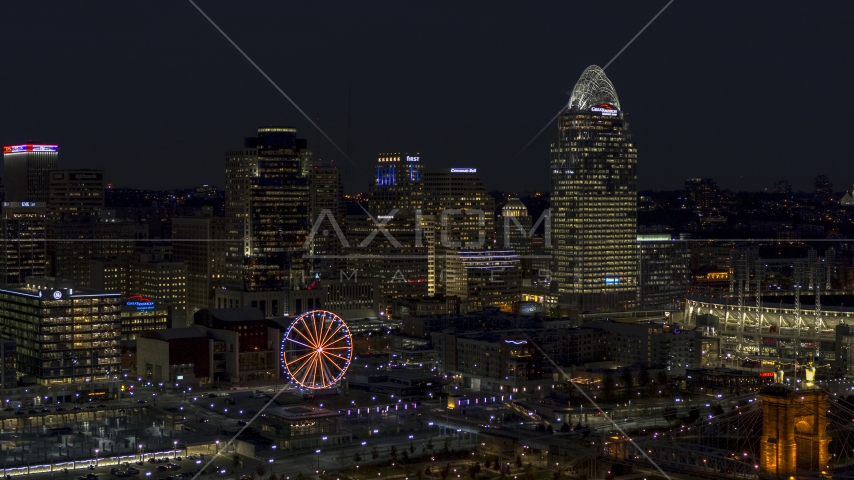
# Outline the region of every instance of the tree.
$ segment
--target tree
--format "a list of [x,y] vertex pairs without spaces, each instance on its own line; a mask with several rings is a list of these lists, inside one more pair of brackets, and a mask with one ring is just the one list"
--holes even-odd
[[550,424],[546,427],[546,431],[549,433],[553,433],[554,430],[552,425]]
[[373,447],[371,450],[371,455],[372,459],[376,460],[379,456],[379,453],[376,447]]
[[491,461],[488,457],[485,459],[484,468],[489,469],[491,468]]
[[627,396],[631,391],[634,383],[633,378],[631,371],[629,367],[624,367],[621,371],[621,377],[620,375],[622,385]]
[[362,458],[361,456],[357,451],[353,457],[353,462],[357,464],[360,462],[361,462]]
[[502,467],[500,458],[496,458],[494,461],[494,470],[499,471],[499,472],[503,470]]
[[613,374],[610,370],[603,376],[602,394],[606,402],[612,402],[614,395],[614,389],[615,383]]
[[403,450],[401,454],[402,460],[404,463],[408,462],[409,458],[409,453],[407,450]]
[[479,462],[475,462],[473,465],[469,466],[468,470],[468,474],[471,479],[471,480],[475,480],[475,479],[477,475],[481,470],[481,466],[480,466]]
[[409,448],[409,453],[413,455],[416,449],[416,448],[413,443],[411,440]]
[[393,461],[397,459],[398,451],[397,452],[397,447],[393,445],[390,449],[389,452],[389,456]]
[[698,420],[700,416],[700,412],[698,408],[696,407],[692,407],[689,411],[687,419],[688,423],[692,423]]
[[662,390],[665,390],[668,386],[668,378],[666,370],[662,369],[660,369],[657,373],[657,381],[661,386]]
[[638,385],[642,389],[648,389],[651,383],[651,379],[649,371],[646,366],[642,366],[637,376],[636,380]]
[[522,468],[522,461],[520,456],[517,456],[515,462],[515,466],[518,468]]
[[451,469],[450,465],[448,462],[440,471],[439,473],[442,480],[446,480],[450,473]]
[[427,442],[425,444],[426,449],[432,452],[433,452],[434,448],[434,446],[432,442],[432,438],[428,438]]
[[264,474],[265,476],[266,470],[263,463],[259,463],[255,470],[256,474],[258,475],[259,479],[263,477]]
[[240,458],[238,454],[236,453],[235,453],[232,458],[233,465],[235,468],[240,466]]
[[525,479],[528,480],[534,480],[536,474],[535,469],[532,464],[529,463],[525,465]]
[[670,423],[673,423],[678,420],[678,410],[674,407],[668,407],[663,410],[662,415],[665,420]]
[[442,453],[447,455],[448,453],[449,455],[449,440],[447,439],[445,439],[442,449]]
[[559,480],[560,476],[561,476],[561,472],[559,471],[555,471],[553,474],[553,480]]
[[279,480],[277,476],[273,473],[272,472],[268,480]]
[[569,423],[565,422],[561,424],[560,431],[561,432],[565,433],[570,431],[571,429]]
[[430,476],[432,476],[432,472],[430,467],[431,466],[427,465],[424,470],[424,474]]
[[578,431],[580,431],[583,427],[580,421],[580,419],[576,425],[573,430]]
[[720,415],[724,413],[724,411],[723,407],[719,404],[716,404],[711,407],[711,414],[715,416]]
[[297,475],[297,480],[305,480],[305,478],[301,471],[299,471]]

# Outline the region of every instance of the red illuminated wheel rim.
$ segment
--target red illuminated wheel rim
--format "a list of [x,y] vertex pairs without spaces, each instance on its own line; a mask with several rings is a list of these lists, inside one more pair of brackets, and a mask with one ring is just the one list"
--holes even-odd
[[320,389],[332,387],[342,378],[350,364],[352,357],[352,337],[348,327],[342,319],[332,312],[321,310],[314,310],[301,315],[292,322],[286,331],[282,343],[282,361],[284,370],[293,381],[303,387],[311,389]]

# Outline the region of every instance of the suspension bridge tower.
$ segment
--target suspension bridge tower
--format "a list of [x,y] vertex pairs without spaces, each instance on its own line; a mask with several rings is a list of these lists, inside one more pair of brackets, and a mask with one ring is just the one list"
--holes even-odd
[[828,393],[814,384],[815,367],[811,365],[806,368],[806,379],[798,390],[783,384],[783,374],[779,370],[775,376],[775,383],[764,388],[761,394],[763,422],[760,456],[760,466],[763,473],[785,479],[796,478],[797,469],[817,472],[826,471],[831,458],[828,447],[831,439],[827,432],[827,423]]

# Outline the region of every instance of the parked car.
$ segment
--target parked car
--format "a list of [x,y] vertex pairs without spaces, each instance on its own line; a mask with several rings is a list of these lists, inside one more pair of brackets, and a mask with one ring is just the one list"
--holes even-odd
[[56,407],[55,411],[59,412],[60,411],[65,411],[65,408],[63,407]]
[[110,468],[109,472],[112,474],[120,470],[119,468],[115,467],[111,468]]
[[159,465],[155,468],[159,471],[166,471],[167,469],[167,467],[163,465]]
[[15,412],[15,415],[24,415],[24,412],[20,410],[19,410]]
[[32,414],[36,414],[39,413],[37,410],[33,409],[29,409],[28,412],[28,413]]
[[199,421],[199,423],[208,423],[209,421],[209,419],[207,418],[200,418]]
[[138,400],[137,403],[140,404],[147,404],[147,401],[145,400]]
[[247,422],[243,420],[238,420],[237,423],[238,426],[243,426],[247,425]]
[[130,467],[125,471],[129,474],[134,475],[139,473],[140,471],[140,470],[134,467]]
[[208,398],[217,398],[218,396],[218,395],[213,393],[209,393],[208,396]]
[[16,410],[12,407],[11,406],[4,408],[4,411],[10,412]]

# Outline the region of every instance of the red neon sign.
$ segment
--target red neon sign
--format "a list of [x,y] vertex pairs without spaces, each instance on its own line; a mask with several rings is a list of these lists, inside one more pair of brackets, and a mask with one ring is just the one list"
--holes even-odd
[[774,372],[760,372],[759,375],[759,377],[764,378],[769,378],[774,376]]

